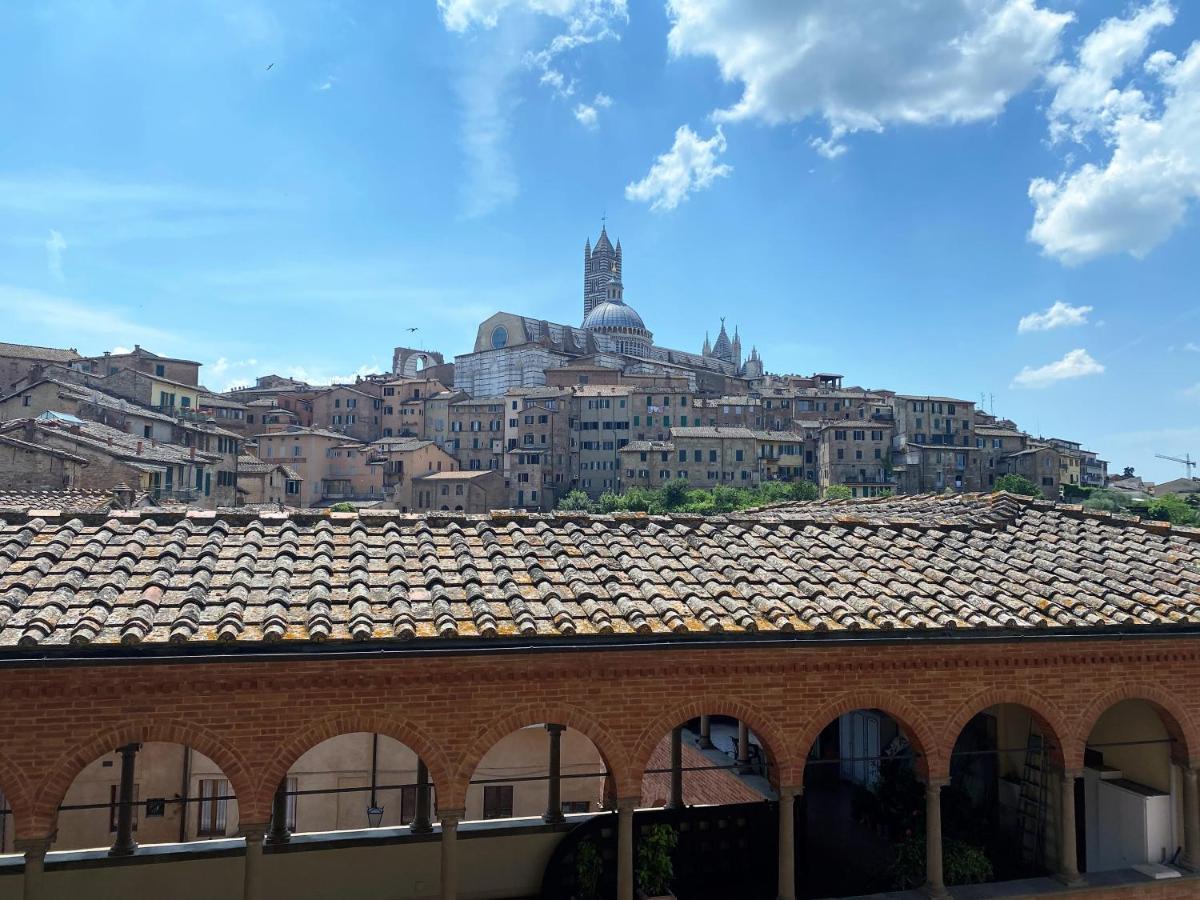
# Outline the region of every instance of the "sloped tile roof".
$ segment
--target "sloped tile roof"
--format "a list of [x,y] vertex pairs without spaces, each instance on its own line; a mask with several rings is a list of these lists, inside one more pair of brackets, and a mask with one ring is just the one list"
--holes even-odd
[[603,635],[673,638],[704,634],[802,636],[856,632],[944,635],[946,629],[1020,630],[1122,628],[1200,624],[1200,531],[1002,495],[951,498],[898,498],[875,502],[793,504],[720,518],[517,514],[413,516],[391,512],[260,514],[143,511],[110,514],[0,514],[0,651],[104,646],[374,640],[440,643],[446,639],[549,641]]
[[108,512],[114,504],[114,496],[111,491],[67,490],[8,490],[0,491],[0,515],[7,511],[26,512],[30,510],[67,510],[85,512]]
[[70,362],[81,358],[76,350],[70,349],[53,348],[4,342],[0,342],[0,357],[19,358],[41,361]]

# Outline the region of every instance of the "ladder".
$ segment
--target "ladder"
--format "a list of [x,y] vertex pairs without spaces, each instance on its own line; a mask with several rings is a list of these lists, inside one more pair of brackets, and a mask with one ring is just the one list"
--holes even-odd
[[1034,729],[1031,722],[1027,743],[1017,811],[1022,863],[1031,869],[1040,868],[1044,861],[1046,817],[1046,749],[1043,736]]

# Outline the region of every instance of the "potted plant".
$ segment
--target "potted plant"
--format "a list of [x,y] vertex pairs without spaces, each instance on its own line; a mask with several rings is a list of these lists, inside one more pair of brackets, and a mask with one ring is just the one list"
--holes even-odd
[[588,840],[580,843],[576,851],[575,864],[576,889],[574,895],[574,900],[597,900],[600,896],[600,880],[602,872],[603,862],[600,854],[595,845]]
[[648,829],[639,843],[637,853],[637,877],[640,895],[645,900],[661,900],[674,897],[669,892],[670,884],[673,879],[672,853],[678,843],[678,835],[670,825],[660,824]]

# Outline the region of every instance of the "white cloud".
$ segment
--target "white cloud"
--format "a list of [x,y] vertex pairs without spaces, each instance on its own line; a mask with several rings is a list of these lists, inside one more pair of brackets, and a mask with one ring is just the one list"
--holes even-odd
[[64,281],[63,262],[63,255],[68,246],[60,231],[51,229],[45,244],[47,259],[47,266],[50,274],[56,281]]
[[858,131],[879,131],[891,124],[961,123],[990,119],[1000,113],[1010,98],[1030,85],[1057,54],[1061,32],[1073,16],[1040,7],[1036,0],[908,0],[904,3],[882,3],[877,0],[807,0],[785,3],[774,0],[668,0],[668,10],[672,25],[667,42],[673,55],[711,56],[718,62],[723,79],[741,84],[743,93],[735,105],[716,114],[719,121],[754,119],[776,124],[820,116],[829,124],[830,137],[814,139],[813,147],[829,158],[844,152],[843,137]]
[[1183,347],[1184,350],[1189,352],[1200,353],[1200,343],[1190,341],[1185,343]]
[[[1200,196],[1200,41],[1193,43],[1181,60],[1164,51],[1155,51],[1141,68],[1149,80],[1117,88],[1112,83],[1145,53],[1150,32],[1170,21],[1170,7],[1156,1],[1136,11],[1129,19],[1107,21],[1082,44],[1078,66],[1056,68],[1059,91],[1051,108],[1051,138],[1079,140],[1095,132],[1101,137],[1108,160],[1086,161],[1055,179],[1037,178],[1030,183],[1029,196],[1036,210],[1029,236],[1047,254],[1071,265],[1103,255],[1124,252],[1141,259],[1170,236]],[[1092,57],[1105,52],[1114,54],[1111,62]]]
[[718,126],[714,135],[705,141],[686,125],[682,125],[676,131],[672,148],[658,157],[643,180],[625,186],[625,195],[628,200],[648,203],[653,211],[668,211],[674,209],[694,191],[708,187],[716,177],[726,177],[733,169],[730,165],[717,162],[718,157],[725,152],[726,142],[722,129]]
[[1049,330],[1061,327],[1082,325],[1087,323],[1087,315],[1094,310],[1092,306],[1072,306],[1061,301],[1057,301],[1043,312],[1037,312],[1026,315],[1021,318],[1018,325],[1018,332],[1023,333]]
[[337,80],[335,76],[330,75],[325,79],[317,84],[314,88],[315,91],[320,92],[325,92],[332,89]]
[[588,129],[595,129],[598,124],[598,111],[612,106],[612,99],[603,93],[598,93],[591,104],[580,103],[576,105],[574,112],[575,118]]
[[1012,387],[1043,388],[1063,380],[1104,373],[1105,367],[1090,356],[1085,349],[1077,349],[1067,352],[1062,359],[1036,368],[1026,366],[1013,378]]
[[1084,39],[1079,48],[1077,64],[1059,63],[1048,72],[1046,81],[1057,89],[1049,110],[1052,139],[1058,140],[1068,136],[1078,140],[1102,125],[1104,119],[1135,98],[1113,89],[1115,80],[1125,74],[1146,52],[1153,30],[1173,24],[1174,12],[1167,0],[1153,0],[1149,4],[1137,10],[1128,18],[1110,18]]

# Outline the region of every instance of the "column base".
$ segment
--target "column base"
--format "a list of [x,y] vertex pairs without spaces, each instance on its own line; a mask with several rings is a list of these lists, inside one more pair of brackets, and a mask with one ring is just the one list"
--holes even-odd
[[548,813],[543,816],[544,823],[553,825],[554,824],[561,824],[565,822],[565,816],[560,812],[556,814],[552,814]]
[[950,894],[944,885],[932,885],[926,882],[920,890],[922,894],[927,897],[934,898],[949,898]]
[[715,748],[710,738],[702,735],[697,742],[697,748],[706,750]]
[[107,855],[110,857],[128,857],[134,855],[139,846],[135,843],[131,846],[114,847],[110,848]]

